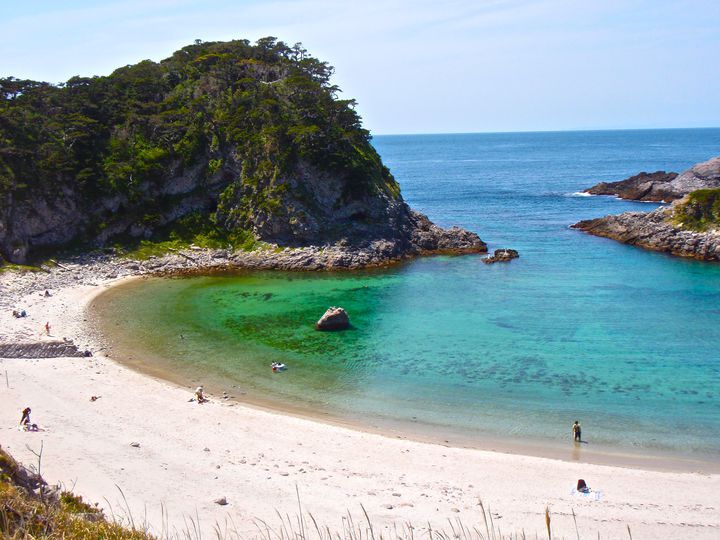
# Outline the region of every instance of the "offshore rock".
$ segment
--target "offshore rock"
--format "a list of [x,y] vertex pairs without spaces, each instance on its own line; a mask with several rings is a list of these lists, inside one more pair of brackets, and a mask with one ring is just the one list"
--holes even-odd
[[348,314],[342,307],[330,307],[318,321],[316,324],[316,330],[340,330],[348,328],[350,323]]
[[658,171],[653,173],[642,172],[621,181],[607,183],[603,182],[583,191],[593,195],[607,195],[616,196],[622,199],[652,202],[667,202],[679,197],[669,188],[670,182],[677,177],[678,173],[672,172]]
[[597,195],[612,195],[624,199],[651,202],[670,202],[680,199],[691,192],[699,189],[720,187],[720,157],[714,157],[707,161],[697,164],[680,174],[672,172],[659,171],[652,173],[643,172],[621,181],[607,183],[603,182],[583,191],[587,193]]
[[660,207],[650,213],[630,212],[617,215],[612,215],[576,223],[571,227],[594,235],[613,239],[627,244],[674,255],[708,261],[720,261],[720,231],[714,230],[699,232],[683,229],[672,224],[672,218],[675,207]]
[[497,249],[492,256],[486,257],[481,260],[486,264],[490,264],[498,262],[508,262],[513,259],[520,257],[518,251],[511,249],[503,248],[501,249]]

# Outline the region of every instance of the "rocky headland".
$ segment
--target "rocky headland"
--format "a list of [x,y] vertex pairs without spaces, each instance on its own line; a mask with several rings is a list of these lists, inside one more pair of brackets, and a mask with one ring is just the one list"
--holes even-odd
[[698,164],[680,174],[660,172],[650,174],[642,173],[620,182],[599,184],[585,191],[594,194],[612,194],[627,199],[647,201],[674,201],[668,206],[664,206],[649,212],[630,212],[577,222],[571,227],[598,236],[605,237],[635,246],[679,256],[708,261],[720,261],[720,157],[715,157]]
[[292,47],[267,37],[251,45],[247,40],[208,43],[196,42],[160,62],[145,61],[118,69],[107,77],[75,77],[61,85],[7,78],[0,81],[0,262],[21,263],[43,260],[69,250],[76,253],[109,246],[132,246],[142,242],[174,241],[176,249],[195,245],[207,249],[207,257],[215,265],[294,269],[349,268],[379,265],[421,254],[487,252],[479,235],[457,228],[441,229],[404,202],[398,184],[377,154],[351,100],[338,99],[338,88],[331,84],[332,67],[312,57],[298,44]]
[[720,230],[696,231],[677,226],[673,220],[675,207],[662,207],[650,212],[630,212],[577,222],[572,227],[594,235],[609,238],[627,244],[674,255],[708,261],[720,261]]
[[602,182],[583,191],[593,195],[609,195],[629,200],[668,203],[682,198],[693,191],[706,188],[720,188],[720,157],[716,157],[695,165],[682,173],[659,171],[652,173],[643,172],[620,181],[607,183]]

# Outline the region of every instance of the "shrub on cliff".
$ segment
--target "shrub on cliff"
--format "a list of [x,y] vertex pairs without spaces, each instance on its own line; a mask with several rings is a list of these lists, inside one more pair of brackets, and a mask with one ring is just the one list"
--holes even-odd
[[675,206],[673,217],[674,224],[683,228],[701,232],[718,228],[720,227],[720,189],[701,189],[692,192]]

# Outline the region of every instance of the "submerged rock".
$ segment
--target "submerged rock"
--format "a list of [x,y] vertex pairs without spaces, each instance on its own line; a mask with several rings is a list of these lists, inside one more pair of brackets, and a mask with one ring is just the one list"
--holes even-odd
[[497,262],[508,262],[515,258],[519,258],[519,254],[518,251],[511,249],[504,248],[502,249],[497,249],[492,256],[486,257],[481,260],[486,264],[491,264]]
[[330,307],[318,321],[316,324],[316,330],[337,330],[349,328],[349,317],[346,311],[340,307]]

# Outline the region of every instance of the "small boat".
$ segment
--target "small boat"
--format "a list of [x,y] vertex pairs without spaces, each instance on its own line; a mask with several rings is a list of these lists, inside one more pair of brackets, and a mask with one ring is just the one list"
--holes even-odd
[[286,369],[286,365],[283,363],[273,362],[271,365],[273,373],[274,372],[278,372],[283,371]]

